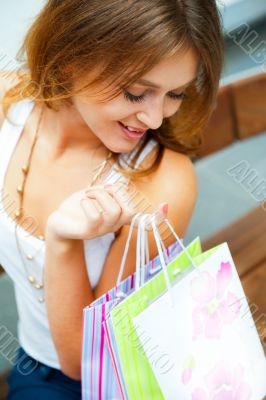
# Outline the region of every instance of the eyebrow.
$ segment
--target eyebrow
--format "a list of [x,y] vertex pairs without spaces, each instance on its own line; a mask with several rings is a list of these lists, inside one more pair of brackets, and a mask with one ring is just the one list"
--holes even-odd
[[[158,85],[150,81],[144,79],[140,79],[136,81],[135,84],[139,84],[144,86],[156,88],[157,89],[161,89],[161,86]],[[192,83],[197,79],[195,78],[192,79],[192,80],[177,88],[172,90],[179,90]]]

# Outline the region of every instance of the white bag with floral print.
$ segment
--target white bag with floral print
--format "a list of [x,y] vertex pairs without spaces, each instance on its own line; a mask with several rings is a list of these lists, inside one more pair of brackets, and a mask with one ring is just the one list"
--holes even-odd
[[[196,268],[192,268],[183,276],[165,293],[133,320],[141,343],[166,400],[262,400],[266,392],[266,362],[264,352],[239,278],[227,244],[219,246],[216,251]],[[171,364],[167,371],[164,367],[164,361],[171,359]],[[154,357],[157,351],[160,357]],[[164,261],[162,256],[161,262],[163,266]],[[158,239],[158,232],[154,232]]]

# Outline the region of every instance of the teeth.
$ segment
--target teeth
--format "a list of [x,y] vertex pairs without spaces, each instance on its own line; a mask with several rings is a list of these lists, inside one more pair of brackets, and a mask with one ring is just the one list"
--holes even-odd
[[125,127],[130,131],[135,132],[139,132],[141,131],[137,131],[129,127]]
[[135,128],[132,128],[123,124],[122,124],[126,129],[132,132],[141,133],[143,133],[143,131],[134,129]]

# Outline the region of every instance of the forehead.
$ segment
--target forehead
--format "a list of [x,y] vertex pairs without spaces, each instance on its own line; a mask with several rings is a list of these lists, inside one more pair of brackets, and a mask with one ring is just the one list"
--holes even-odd
[[137,84],[143,80],[150,81],[158,86],[163,89],[167,90],[181,87],[185,85],[189,82],[196,78],[198,70],[199,64],[199,58],[198,54],[194,48],[190,48],[184,52],[176,54],[168,58],[163,60],[148,72],[144,75],[135,83]]

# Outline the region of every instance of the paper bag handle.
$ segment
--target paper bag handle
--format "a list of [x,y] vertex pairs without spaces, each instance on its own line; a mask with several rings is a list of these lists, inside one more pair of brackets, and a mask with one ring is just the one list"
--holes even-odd
[[[159,254],[159,256],[167,287],[172,305],[174,305],[174,297],[172,293],[171,283],[168,275],[167,268],[165,261],[163,257],[163,253],[161,245],[161,238],[157,227],[155,222],[155,218],[153,216],[152,218],[152,222],[151,222],[154,235]],[[190,255],[187,249],[183,244],[179,237],[178,236],[175,232],[168,219],[164,219],[164,221],[168,226],[174,236],[184,252],[190,261],[193,267],[196,268],[196,266],[193,259]]]
[[124,270],[126,259],[128,253],[130,242],[132,235],[133,230],[135,222],[137,219],[141,214],[142,213],[136,213],[133,217],[131,221],[129,232],[127,240],[125,247],[124,253],[122,259],[118,276],[116,283],[116,286],[118,286],[121,282],[122,277]]
[[[127,256],[134,226],[135,222],[139,218],[137,239],[136,258],[136,272],[135,289],[143,285],[143,280],[142,267],[150,261],[149,250],[148,238],[148,234],[145,228],[144,222],[146,218],[152,217],[152,214],[148,214],[136,213],[133,217],[131,221],[129,232],[124,252],[122,259],[118,276],[116,283],[117,287],[121,282]],[[163,241],[161,246],[163,246],[166,259],[168,260],[167,256],[167,252],[164,246]]]
[[[135,291],[144,285],[145,268],[143,267],[148,266],[150,260],[149,253],[148,232],[145,228],[145,219],[157,216],[154,214],[144,214],[140,218],[138,228],[137,240],[136,261],[136,268]],[[163,249],[163,252],[167,265],[170,261],[166,249],[163,242],[159,236],[160,243]]]

